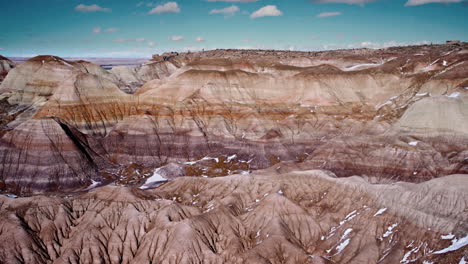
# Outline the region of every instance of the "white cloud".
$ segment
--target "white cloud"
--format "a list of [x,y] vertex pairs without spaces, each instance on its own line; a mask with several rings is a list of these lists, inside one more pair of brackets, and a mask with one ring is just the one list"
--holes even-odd
[[180,9],[177,3],[175,2],[168,2],[162,5],[159,5],[149,11],[149,14],[154,14],[171,13],[179,13],[180,11]]
[[0,47],[0,50],[4,50],[5,49]]
[[149,43],[148,41],[148,46],[150,46],[152,47],[158,44],[155,42],[150,41]]
[[183,41],[184,39],[184,37],[182,36],[173,36],[169,37],[169,40],[174,41]]
[[94,27],[96,28],[92,28],[94,29],[92,30],[94,34],[99,34],[101,31],[101,27]]
[[232,6],[221,9],[214,9],[209,12],[209,14],[216,14],[233,15],[240,10],[237,6],[234,5]]
[[353,4],[360,5],[362,6],[367,3],[377,1],[375,0],[312,0],[312,2],[319,3],[336,3]]
[[338,16],[342,14],[341,12],[324,12],[317,15],[318,18],[322,18],[329,17]]
[[455,3],[459,3],[465,1],[463,0],[408,0],[408,2],[404,5],[407,6],[417,6],[432,3],[439,3],[444,4]]
[[111,9],[107,8],[104,8],[97,5],[96,4],[90,5],[79,4],[79,5],[75,7],[75,11],[84,12],[111,12]]
[[252,2],[256,2],[259,0],[206,0],[209,2],[234,2],[245,3]]
[[365,41],[360,43],[350,44],[345,47],[347,48],[364,48],[377,49],[390,47],[401,46],[423,45],[427,45],[431,43],[432,42],[428,41],[422,40],[424,41],[406,42],[389,41],[385,42],[377,42]]
[[147,40],[144,38],[128,39],[120,38],[116,38],[118,39],[115,39],[112,41],[121,43],[126,42],[143,42]]
[[202,42],[207,41],[205,39],[201,37],[198,37],[194,40],[197,42]]
[[103,32],[110,33],[111,33],[119,31],[119,29],[117,28],[109,28],[107,29]]
[[281,16],[283,13],[274,5],[268,5],[263,7],[251,14],[250,18],[257,18],[269,16]]

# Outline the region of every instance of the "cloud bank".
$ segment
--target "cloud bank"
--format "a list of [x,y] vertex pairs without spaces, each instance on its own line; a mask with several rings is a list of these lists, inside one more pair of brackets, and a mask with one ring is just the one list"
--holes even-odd
[[325,4],[328,3],[337,3],[352,4],[359,5],[363,6],[364,4],[376,1],[377,0],[311,0],[312,2],[317,3]]
[[231,15],[231,16],[235,14],[236,12],[240,11],[239,7],[238,7],[234,5],[232,6],[221,9],[214,9],[209,12],[209,14],[218,14]]
[[178,2],[167,2],[167,3],[160,5],[159,5],[152,9],[147,13],[151,14],[155,14],[170,13],[179,13],[180,11],[180,9],[177,3]]
[[256,2],[259,0],[206,0],[209,2],[232,2],[245,3],[252,2]]
[[274,5],[267,5],[252,13],[250,17],[254,19],[257,18],[271,16],[281,16],[283,13]]
[[172,36],[168,38],[170,39],[168,40],[175,41],[177,42],[178,41],[183,41],[184,39],[184,37],[182,36]]
[[410,0],[404,5],[407,6],[417,6],[432,3],[439,3],[443,4],[456,3],[460,3],[464,1],[465,0]]
[[82,12],[111,12],[111,9],[107,8],[100,7],[100,6],[95,4],[91,5],[88,5],[80,4],[75,7],[75,11]]
[[324,18],[329,17],[338,16],[342,14],[341,12],[324,12],[317,15],[318,18]]

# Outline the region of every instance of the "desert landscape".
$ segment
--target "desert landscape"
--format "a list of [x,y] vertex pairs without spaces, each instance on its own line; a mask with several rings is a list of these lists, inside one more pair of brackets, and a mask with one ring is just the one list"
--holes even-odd
[[116,66],[109,70],[85,61],[69,61],[53,56],[37,56],[17,65],[2,56],[1,110],[0,179],[4,196],[0,197],[0,256],[7,263],[416,263],[465,263],[468,242],[468,44],[456,45],[425,45],[372,50],[366,49],[307,52],[263,50],[223,50],[155,55],[151,60],[137,67]]
[[0,3],[4,23],[0,23],[0,264],[468,264],[468,29],[467,0],[168,0],[163,1],[141,0],[78,0],[56,1],[14,0]]

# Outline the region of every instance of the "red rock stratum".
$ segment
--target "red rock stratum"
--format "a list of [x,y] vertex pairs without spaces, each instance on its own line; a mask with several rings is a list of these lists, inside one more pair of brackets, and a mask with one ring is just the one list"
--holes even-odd
[[217,50],[202,52],[164,54],[138,67],[116,67],[108,71],[87,61],[69,61],[53,56],[39,56],[17,65],[0,56],[0,70],[5,77],[0,86],[0,190],[9,196],[0,196],[0,262],[11,263],[413,263],[463,263],[467,262],[468,226],[468,44],[438,45],[317,52],[264,51],[256,50]]

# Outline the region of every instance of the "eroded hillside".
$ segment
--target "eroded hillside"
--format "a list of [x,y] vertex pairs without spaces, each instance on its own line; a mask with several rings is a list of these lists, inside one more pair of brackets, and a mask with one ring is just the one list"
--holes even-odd
[[0,198],[0,256],[8,263],[460,263],[466,256],[468,212],[466,210],[468,198],[466,175],[452,175],[419,184],[404,183],[392,184],[372,184],[360,177],[340,178],[323,171],[305,171],[293,164],[281,163],[271,168],[248,175],[235,175],[211,179],[188,177],[179,178],[158,188],[149,190],[114,186],[101,187],[84,194],[55,197],[38,196],[30,198]]
[[37,56],[17,66],[0,57],[5,78],[0,86],[0,189],[6,196],[0,196],[0,259],[7,263],[414,263],[463,263],[467,262],[468,226],[468,45],[440,45],[317,52],[230,50],[155,55],[152,60],[138,67],[119,66],[108,71],[87,61],[69,61],[53,56]]

